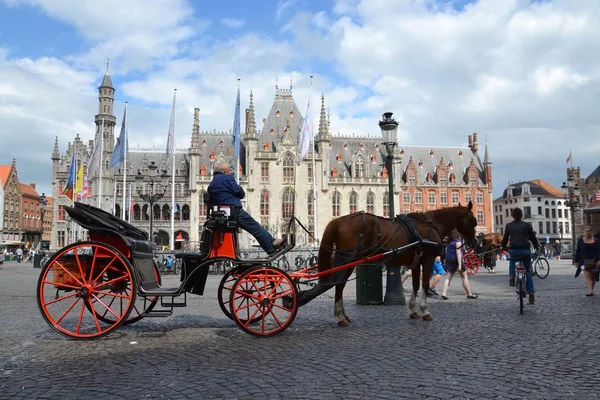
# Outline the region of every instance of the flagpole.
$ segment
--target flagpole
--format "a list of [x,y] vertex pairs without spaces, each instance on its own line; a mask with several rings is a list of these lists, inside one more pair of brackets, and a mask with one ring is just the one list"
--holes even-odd
[[132,189],[132,185],[130,182],[129,186],[129,190],[128,207],[128,221],[130,224],[131,220],[131,207]]
[[[171,251],[174,251],[174,245],[175,241],[174,236],[174,229],[175,221],[174,217],[175,199],[175,169],[176,165],[175,152],[175,111],[176,97],[177,89],[174,89],[174,96],[172,110],[172,123],[173,127],[172,138],[172,170],[171,193],[171,222],[170,243],[169,243]],[[197,229],[196,227],[192,229]]]
[[570,154],[569,159],[570,157],[570,163],[571,169],[573,168],[572,153],[570,149]]
[[98,194],[99,192],[98,201],[98,208],[102,209],[102,196],[103,166],[103,154],[104,150],[103,146],[104,142],[104,116],[101,121],[100,142],[100,155],[99,178],[99,189]]
[[114,183],[113,200],[113,215],[116,215],[116,200],[117,192],[116,188],[117,182],[117,177],[115,177],[114,179],[115,185]]
[[124,137],[125,139],[123,144],[124,148],[123,150],[124,154],[123,167],[123,205],[121,219],[125,221],[126,194],[126,187],[127,165],[128,141],[128,132],[127,134],[128,128],[128,117],[126,112],[127,108],[127,102],[125,102],[125,126]]
[[[239,160],[240,156],[240,153],[236,147],[233,152],[237,151],[236,164],[236,170],[235,174],[236,182],[239,186],[240,177],[239,168],[240,164]],[[236,99],[236,115],[234,115],[234,125],[235,123],[238,109],[237,102],[239,98],[240,88],[240,78],[238,78],[238,96]],[[241,147],[241,143],[233,145],[237,147]],[[241,130],[240,133],[240,138],[236,139],[241,141]],[[235,129],[235,125],[233,134],[235,135],[236,134]]]
[[[313,202],[313,246],[317,248],[318,228],[318,222],[317,201],[316,178],[321,174],[317,174],[316,169],[316,164],[315,155],[316,151],[315,142],[314,128],[312,115],[312,111],[311,109],[310,121],[312,132],[312,171],[313,175],[312,180]],[[313,76],[311,74],[310,79],[310,87],[309,102],[313,102],[312,101]]]

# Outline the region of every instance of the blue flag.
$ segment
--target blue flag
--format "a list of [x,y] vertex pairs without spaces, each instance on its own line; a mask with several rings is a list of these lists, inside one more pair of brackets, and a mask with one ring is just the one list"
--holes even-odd
[[312,118],[311,109],[310,99],[309,97],[306,114],[304,119],[300,137],[299,152],[300,150],[300,160],[304,159],[308,153],[309,149],[309,145],[313,140]]
[[126,125],[127,117],[127,105],[126,103],[119,138],[118,136],[117,141],[109,163],[109,168],[111,169],[116,167],[123,163],[124,163],[126,155],[128,154],[128,142]]
[[72,201],[74,197],[74,185],[76,173],[75,154],[75,146],[73,146],[72,151],[72,158],[69,172],[69,176],[67,180],[64,188],[62,194],[68,196]]
[[173,202],[173,212],[175,213],[179,212],[179,208],[177,203],[175,202]]
[[236,160],[238,159],[240,151],[241,138],[240,115],[240,90],[238,85],[237,97],[234,116],[233,135],[233,140],[232,142],[234,147],[233,152],[233,159]]

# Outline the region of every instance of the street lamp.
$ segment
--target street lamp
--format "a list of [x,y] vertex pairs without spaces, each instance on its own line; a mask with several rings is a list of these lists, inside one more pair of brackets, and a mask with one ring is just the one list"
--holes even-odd
[[[141,183],[145,179],[140,170],[138,170],[137,175],[134,179],[139,180],[140,184],[137,188],[137,193],[140,198],[145,202],[149,203],[150,211],[150,223],[149,227],[150,241],[154,243],[153,220],[153,208],[154,204],[160,200],[164,196],[166,192],[166,187],[162,193],[154,193],[154,187],[156,183],[154,179],[155,175],[154,171],[156,171],[158,167],[153,160],[148,167],[149,173],[150,184],[151,188],[150,194],[145,194],[142,190]],[[161,178],[169,177],[164,169],[162,175],[161,173]],[[172,208],[170,212],[173,212]]]
[[581,194],[579,184],[575,182],[574,176],[569,175],[567,182],[563,182],[561,188],[563,192],[565,200],[565,204],[570,210],[571,222],[572,250],[573,254],[572,257],[574,263],[575,261],[576,234],[575,232],[575,211],[580,205],[579,199]]
[[44,224],[45,208],[48,203],[46,198],[45,193],[42,193],[39,200],[40,208],[41,225],[40,229],[41,233],[40,234],[40,247],[39,249],[41,252],[42,248],[44,229]]
[[[387,112],[383,114],[382,119],[379,123],[383,139],[382,144],[385,146],[387,154],[386,161],[386,166],[388,177],[389,217],[395,218],[394,201],[393,162],[394,149],[397,144],[397,134],[398,122],[392,118],[393,112]],[[386,277],[386,292],[384,298],[384,305],[405,305],[405,299],[401,279],[401,266],[392,266],[386,265],[387,274]]]

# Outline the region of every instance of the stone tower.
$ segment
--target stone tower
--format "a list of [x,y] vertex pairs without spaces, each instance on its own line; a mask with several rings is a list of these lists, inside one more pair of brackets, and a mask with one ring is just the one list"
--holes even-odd
[[197,182],[199,181],[200,173],[200,163],[201,149],[200,136],[199,117],[200,109],[195,107],[194,112],[194,118],[192,134],[190,147],[188,152],[190,160],[189,165],[189,180],[188,184],[190,189],[191,202],[190,219],[190,240],[193,242],[199,242],[200,238],[199,233],[199,221],[200,209],[199,211],[200,204],[199,193],[197,190]]
[[246,143],[246,169],[251,173],[247,173],[248,179],[248,191],[254,191],[256,187],[256,176],[261,173],[258,169],[254,174],[252,170],[254,168],[255,158],[258,142],[258,133],[256,128],[255,113],[253,101],[253,94],[251,90],[250,95],[250,100],[249,107],[246,111],[246,127],[243,139]]
[[[95,116],[96,132],[96,141],[102,138],[103,142],[102,167],[103,171],[102,194],[102,209],[111,211],[112,207],[111,195],[112,197],[114,182],[108,177],[113,174],[108,168],[109,162],[114,146],[114,132],[116,121],[114,114],[114,100],[115,92],[109,72],[109,65],[107,62],[107,68],[101,84],[98,88],[98,112]],[[92,203],[94,206],[98,206],[99,187],[99,169],[94,177],[87,177],[92,185],[93,192]]]
[[330,162],[330,151],[331,139],[330,124],[326,112],[324,94],[321,95],[321,105],[318,132],[315,139],[318,153],[316,171],[320,171],[316,180],[317,187],[324,191],[328,190],[328,181]]
[[50,239],[52,245],[57,243],[57,233],[56,224],[53,222],[56,220],[58,213],[58,196],[60,195],[57,177],[57,174],[60,168],[60,164],[59,164],[61,157],[59,149],[58,135],[57,137],[56,135],[54,147],[51,159],[52,161],[52,179],[51,183],[52,187],[52,196],[53,200],[52,205],[52,213],[53,217],[51,235]]

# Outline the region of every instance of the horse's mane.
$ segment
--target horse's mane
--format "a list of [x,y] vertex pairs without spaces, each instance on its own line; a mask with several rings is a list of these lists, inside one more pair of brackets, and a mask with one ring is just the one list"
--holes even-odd
[[425,220],[427,219],[426,215],[429,215],[431,217],[444,217],[446,213],[447,215],[457,210],[462,209],[467,209],[466,207],[460,206],[454,206],[450,207],[445,207],[438,209],[433,210],[429,210],[425,212],[420,211],[407,214],[409,217],[414,218],[420,220]]

